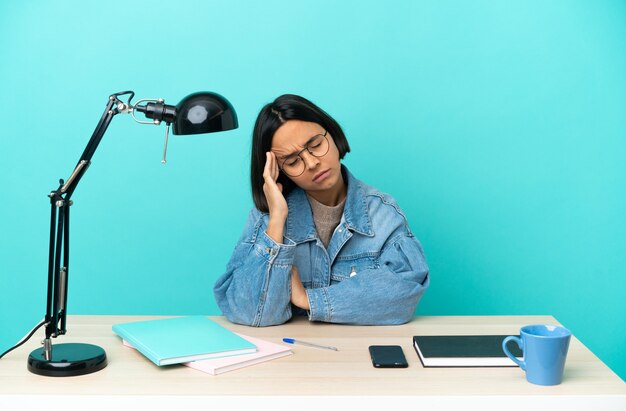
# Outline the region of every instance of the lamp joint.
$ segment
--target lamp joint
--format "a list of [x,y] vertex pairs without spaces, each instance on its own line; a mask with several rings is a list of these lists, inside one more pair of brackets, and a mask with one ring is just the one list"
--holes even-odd
[[128,107],[125,103],[121,102],[117,104],[117,108],[118,112],[126,112],[128,111]]

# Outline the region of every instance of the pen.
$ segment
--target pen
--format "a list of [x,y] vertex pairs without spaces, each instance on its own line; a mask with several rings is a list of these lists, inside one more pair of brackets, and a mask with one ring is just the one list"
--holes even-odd
[[293,339],[294,338],[283,338],[283,341],[290,344],[296,344],[308,346],[317,348],[326,349],[337,351],[339,350],[335,347],[316,344]]

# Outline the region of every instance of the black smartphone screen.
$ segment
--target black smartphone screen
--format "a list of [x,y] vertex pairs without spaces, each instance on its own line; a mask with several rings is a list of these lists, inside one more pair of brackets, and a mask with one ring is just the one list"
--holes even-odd
[[395,345],[374,345],[369,347],[369,350],[372,361],[374,367],[379,368],[406,368],[408,365],[401,346]]

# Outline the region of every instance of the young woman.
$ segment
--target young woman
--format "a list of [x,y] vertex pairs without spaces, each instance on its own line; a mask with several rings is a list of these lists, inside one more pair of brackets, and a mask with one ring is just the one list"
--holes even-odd
[[254,203],[243,232],[224,273],[216,282],[214,292],[219,308],[231,322],[255,326],[266,326],[284,323],[294,315],[307,314],[310,320],[338,323],[376,325],[405,323],[412,318],[417,304],[429,284],[428,268],[421,245],[409,229],[406,218],[393,198],[356,179],[340,161],[350,149],[344,133],[336,121],[310,101],[295,95],[283,95],[260,110],[253,132],[251,168],[251,184]]

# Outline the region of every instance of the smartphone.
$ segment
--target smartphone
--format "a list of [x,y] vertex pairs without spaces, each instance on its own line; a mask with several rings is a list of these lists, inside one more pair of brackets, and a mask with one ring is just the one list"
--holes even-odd
[[401,346],[395,345],[373,345],[369,346],[369,350],[373,365],[376,368],[404,368],[409,367]]

